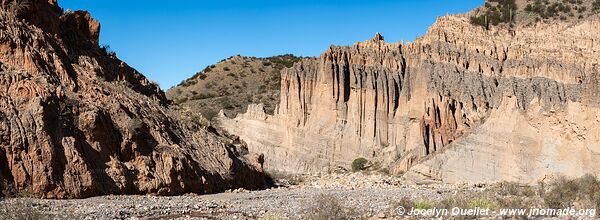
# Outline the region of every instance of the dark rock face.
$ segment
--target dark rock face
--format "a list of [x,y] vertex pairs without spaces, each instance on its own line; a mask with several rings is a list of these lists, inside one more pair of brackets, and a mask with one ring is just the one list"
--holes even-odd
[[185,114],[170,106],[164,94],[157,85],[150,82],[141,74],[98,45],[100,25],[87,12],[79,11],[64,14],[55,1],[31,0],[21,2],[25,5],[15,8],[7,1],[3,1],[0,16],[0,157],[0,188],[14,187],[19,191],[27,191],[38,197],[53,198],[78,198],[109,194],[147,194],[172,195],[190,192],[199,193],[213,193],[232,188],[258,189],[264,184],[261,164],[256,156],[242,155],[243,145],[234,145],[228,138],[206,130],[206,126],[194,120],[194,114]]

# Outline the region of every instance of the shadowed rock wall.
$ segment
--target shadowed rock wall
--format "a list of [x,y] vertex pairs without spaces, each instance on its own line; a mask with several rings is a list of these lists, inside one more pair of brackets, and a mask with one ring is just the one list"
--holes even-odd
[[110,194],[147,194],[172,195],[190,192],[199,193],[212,193],[231,188],[257,189],[263,186],[262,168],[257,157],[249,159],[240,154],[241,150],[225,137],[209,132],[189,115],[184,116],[178,111],[169,107],[164,94],[156,84],[150,82],[141,74],[98,45],[100,25],[87,12],[81,11],[63,13],[55,1],[30,0],[26,1],[2,1],[0,15],[0,189],[9,192],[9,188],[29,193],[33,196],[49,198],[77,198]]

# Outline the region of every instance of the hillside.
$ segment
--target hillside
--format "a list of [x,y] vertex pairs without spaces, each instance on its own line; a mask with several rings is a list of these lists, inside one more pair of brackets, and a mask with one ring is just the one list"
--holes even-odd
[[484,5],[469,13],[471,22],[473,24],[486,27],[500,25],[531,25],[543,21],[547,22],[556,21],[578,20],[600,13],[600,0],[489,0]]
[[214,193],[233,188],[259,189],[265,184],[259,158],[252,155],[243,155],[244,146],[227,138],[206,130],[205,126],[195,119],[197,115],[180,111],[167,105],[168,101],[159,87],[105,49],[98,46],[101,25],[86,11],[65,12],[58,6],[56,0],[29,0],[25,1],[1,1],[0,17],[0,196],[25,195],[40,198],[79,198],[112,194],[141,194],[174,195],[189,193]]
[[279,86],[281,79],[281,70],[290,67],[301,59],[292,55],[282,55],[267,58],[263,58],[236,56],[231,57],[208,67],[173,88],[169,89],[166,94],[168,99],[172,100],[176,103],[191,109],[195,112],[199,112],[207,118],[213,118],[222,108],[226,114],[234,117],[239,113],[244,112],[248,105],[254,103],[263,103],[267,112],[273,113],[278,102],[279,98]]

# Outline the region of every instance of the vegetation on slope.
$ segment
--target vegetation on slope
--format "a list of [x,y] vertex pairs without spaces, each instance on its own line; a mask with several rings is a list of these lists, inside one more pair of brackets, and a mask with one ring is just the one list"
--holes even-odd
[[210,119],[214,117],[222,108],[227,115],[234,116],[239,113],[245,112],[249,104],[256,103],[264,103],[267,113],[273,113],[275,107],[279,100],[279,94],[282,69],[291,67],[302,58],[287,54],[283,55],[266,58],[235,56],[225,59],[214,65],[210,65],[190,78],[185,80],[175,87],[167,91],[167,97],[176,103],[181,105],[186,106]]
[[536,0],[529,3],[525,6],[524,10],[537,16],[536,20],[557,18],[561,20],[566,20],[570,18],[582,18],[591,13],[598,11],[600,4],[600,0],[596,0],[592,2],[588,1],[580,0],[556,0],[552,1],[548,0]]
[[515,0],[488,0],[484,6],[485,9],[483,14],[477,15],[471,17],[471,23],[477,25],[489,28],[489,25],[497,25],[503,23],[512,23],[514,20],[515,13],[518,8]]
[[525,24],[536,22],[543,20],[558,20],[581,19],[600,12],[600,0],[523,0],[519,1],[513,0],[488,0],[483,7],[478,10],[476,14],[470,17],[471,23],[475,25],[481,26],[489,29],[490,27],[504,24],[513,25],[516,23]]

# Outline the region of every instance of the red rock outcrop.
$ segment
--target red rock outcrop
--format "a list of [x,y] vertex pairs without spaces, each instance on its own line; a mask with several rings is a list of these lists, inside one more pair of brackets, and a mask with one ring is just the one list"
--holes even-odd
[[150,82],[141,74],[98,45],[100,26],[87,12],[81,11],[63,13],[54,0],[36,0],[10,1],[6,0],[1,3],[0,23],[0,188],[13,187],[20,191],[27,191],[35,196],[47,198],[77,198],[110,194],[145,194],[172,195],[186,193],[212,193],[234,188],[258,189],[264,184],[260,158],[243,156],[243,146],[215,133],[209,131],[194,118],[199,116],[182,112],[169,106],[164,94],[157,85]]
[[[586,173],[600,173],[600,167],[592,162],[598,159],[600,118],[597,111],[600,104],[598,75],[600,27],[599,15],[572,21],[547,23],[543,22],[511,28],[493,27],[489,30],[471,25],[466,15],[440,17],[424,37],[408,43],[386,43],[380,35],[371,40],[348,47],[333,46],[317,59],[308,59],[283,72],[280,104],[274,116],[262,114],[259,106],[252,106],[246,114],[233,119],[222,117],[218,120],[219,126],[239,136],[249,144],[250,151],[264,153],[266,168],[294,172],[316,172],[333,170],[339,166],[348,167],[354,158],[363,157],[386,164],[396,172],[404,172],[410,170],[412,174],[450,181],[493,181],[502,180],[531,181],[552,173],[579,175]],[[566,147],[577,156],[560,158],[549,155],[561,155]],[[525,157],[537,159],[526,162]],[[582,138],[574,141],[574,135]],[[528,127],[527,133],[520,128]],[[530,152],[526,157],[522,152]]]

